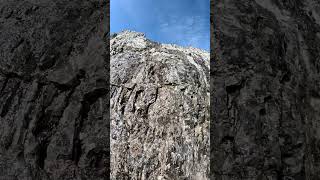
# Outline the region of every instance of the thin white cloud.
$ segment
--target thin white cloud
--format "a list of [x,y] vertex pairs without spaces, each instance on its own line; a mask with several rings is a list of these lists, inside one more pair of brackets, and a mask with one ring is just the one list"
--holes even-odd
[[208,44],[210,40],[210,36],[208,30],[209,24],[208,20],[204,19],[199,16],[195,16],[182,18],[172,16],[169,18],[163,19],[161,20],[160,29],[161,32],[164,33],[169,36],[176,41],[185,46],[203,47],[203,44]]

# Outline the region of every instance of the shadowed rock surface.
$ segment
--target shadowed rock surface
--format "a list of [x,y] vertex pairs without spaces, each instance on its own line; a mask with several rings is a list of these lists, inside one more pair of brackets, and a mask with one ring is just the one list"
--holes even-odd
[[158,180],[199,179],[208,179],[209,175],[209,60],[209,53],[193,48],[184,48],[172,45],[159,44],[146,39],[143,34],[129,31],[124,31],[113,36],[110,42],[111,63],[110,67],[111,73],[110,81],[111,85],[110,95],[111,121],[111,179],[135,179],[139,180],[152,179]]
[[220,180],[320,180],[320,58],[320,2],[315,0],[237,0],[232,1],[222,0],[215,0],[210,2],[212,7],[212,52],[214,61],[211,61],[211,118],[211,179]]
[[109,35],[108,2],[101,0],[86,0],[82,1],[72,0],[9,0],[0,2],[0,180],[82,179],[107,179],[109,175],[109,127],[108,68]]

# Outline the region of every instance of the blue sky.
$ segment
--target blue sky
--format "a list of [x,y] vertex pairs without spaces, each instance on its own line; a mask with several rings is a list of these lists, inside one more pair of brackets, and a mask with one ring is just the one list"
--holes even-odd
[[112,33],[121,31],[126,29],[145,33],[148,38],[154,41],[165,43],[171,43],[186,46],[190,46],[200,48],[209,51],[210,47],[210,0],[111,0],[110,28]]

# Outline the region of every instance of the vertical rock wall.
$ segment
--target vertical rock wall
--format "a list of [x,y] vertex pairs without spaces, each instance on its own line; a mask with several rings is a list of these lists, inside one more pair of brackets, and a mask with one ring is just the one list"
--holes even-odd
[[109,5],[105,0],[87,0],[83,1],[69,0],[9,0],[0,2],[0,179],[4,180],[87,179],[107,179],[109,175],[109,120],[108,75],[108,32],[109,22],[107,12]]
[[209,59],[209,53],[197,49],[180,47],[155,43],[146,39],[143,34],[127,31],[114,35],[110,42],[111,52],[111,106],[111,179],[135,179],[139,180],[150,179],[193,179],[209,179]]
[[222,0],[214,0],[211,5],[212,9],[212,49],[213,61],[211,61],[211,116],[211,177],[218,180],[227,179],[256,179],[267,180],[275,179],[316,180],[320,179],[320,145],[320,75],[320,2],[313,0],[300,1],[296,0],[240,0],[236,1]]
[[[320,152],[319,143],[320,115],[319,72],[320,6],[317,0],[233,0],[211,0],[212,53],[210,82],[211,106],[210,140],[211,154],[210,165],[211,179],[263,179],[305,179],[320,180]],[[0,179],[109,179],[109,134],[108,53],[109,1],[92,0],[85,1],[45,0],[9,0],[0,2]],[[130,37],[138,41],[122,41],[111,48],[113,70],[111,92],[112,129],[110,138],[112,143],[111,176],[116,179],[173,179],[177,178],[208,179],[209,167],[208,107],[209,87],[209,68],[206,63],[209,55],[194,49],[183,49],[173,46],[156,44],[146,40],[139,34],[131,33]]]

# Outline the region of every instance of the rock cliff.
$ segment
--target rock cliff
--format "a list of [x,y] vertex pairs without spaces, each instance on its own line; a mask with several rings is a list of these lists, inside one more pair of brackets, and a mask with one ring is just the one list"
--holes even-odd
[[110,63],[111,76],[110,81],[111,85],[110,96],[111,122],[111,175],[112,179],[160,179],[209,179],[209,74],[209,53],[195,48],[184,48],[179,46],[156,43],[146,39],[143,34],[130,31],[124,31],[113,36],[110,42],[111,65]]
[[[320,180],[320,174],[320,19],[320,2],[313,0],[211,0],[211,49],[210,94],[209,89],[209,54],[200,50],[156,43],[148,40],[141,34],[127,31],[113,36],[111,49],[109,49],[109,1],[95,0],[3,0],[0,4],[0,179],[8,180],[79,179],[109,179],[109,172],[114,179],[209,179],[209,163],[211,179],[220,180]],[[109,84],[109,51],[112,58],[111,88]],[[210,164],[209,159],[209,110],[210,116]],[[112,151],[109,160],[109,141]]]
[[0,2],[0,180],[43,180],[50,179],[54,180],[69,179],[107,179],[109,175],[109,124],[108,65],[109,38],[108,2],[101,0],[84,1],[70,0],[9,0]]
[[222,0],[215,0],[211,2],[212,11],[211,18],[212,34],[211,51],[213,59],[211,63],[211,167],[211,179],[222,180],[230,179],[235,180],[269,180],[273,179],[282,180],[320,180],[320,58],[320,2],[315,0],[237,0],[232,1]]

